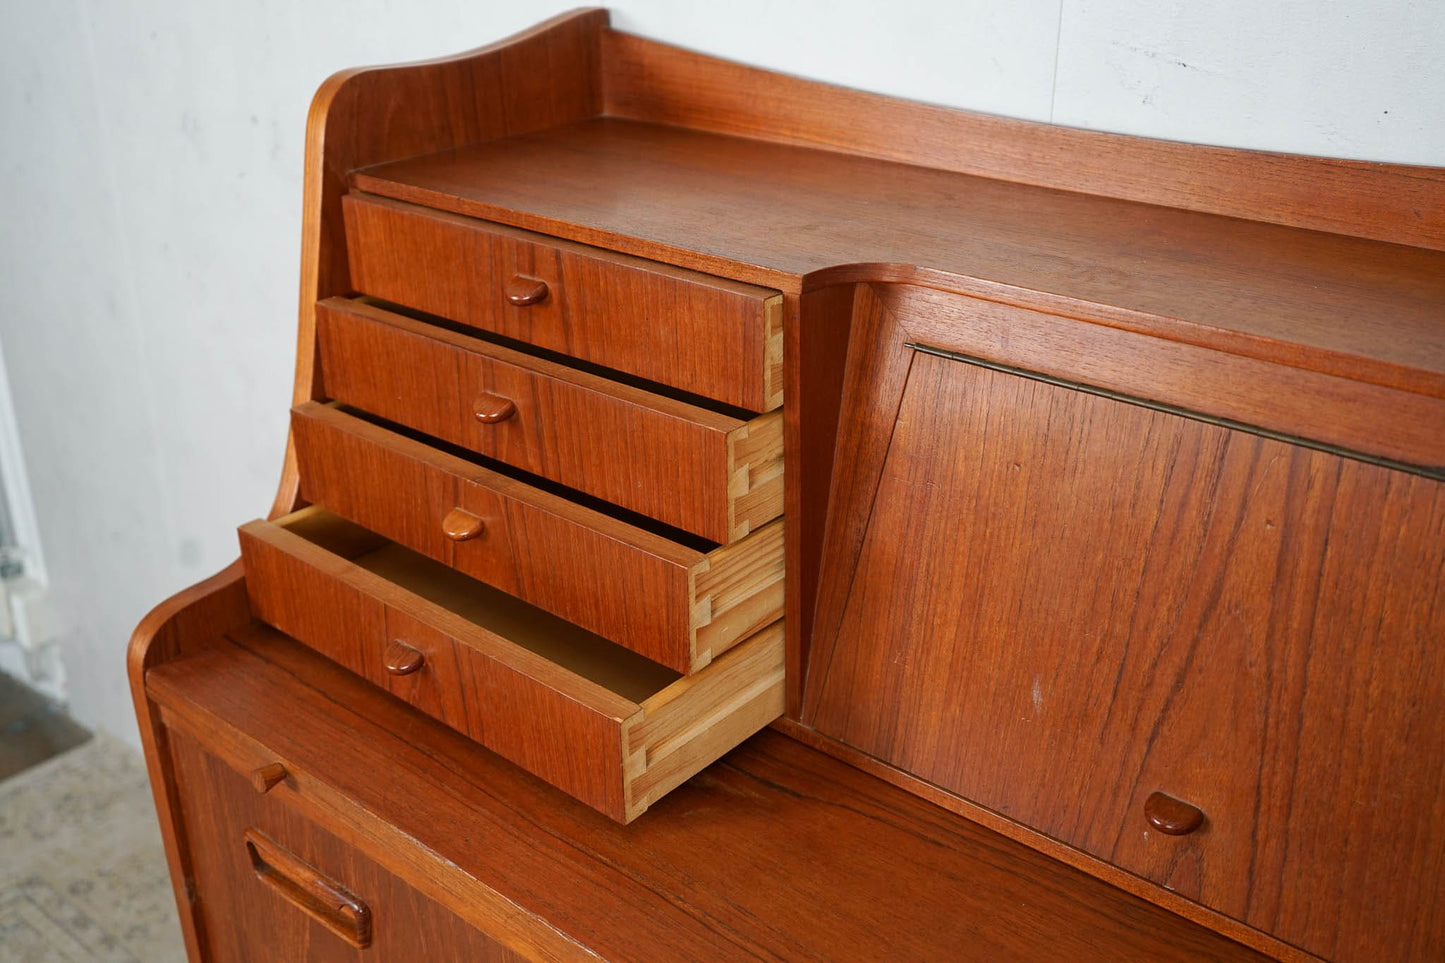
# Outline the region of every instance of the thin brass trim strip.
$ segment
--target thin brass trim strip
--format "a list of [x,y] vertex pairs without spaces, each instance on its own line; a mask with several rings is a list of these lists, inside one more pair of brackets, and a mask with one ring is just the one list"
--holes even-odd
[[1445,467],[1431,467],[1402,462],[1330,444],[1123,393],[918,343],[908,342],[904,346],[916,351],[1112,400],[1182,417],[1231,430],[1241,431],[1261,437],[1439,481],[1445,481]]

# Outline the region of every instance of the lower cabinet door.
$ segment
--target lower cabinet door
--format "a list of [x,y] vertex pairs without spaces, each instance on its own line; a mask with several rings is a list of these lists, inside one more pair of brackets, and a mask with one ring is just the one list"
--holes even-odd
[[804,718],[816,728],[1019,822],[1319,955],[1338,960],[1445,960],[1445,726],[1445,485],[1428,477],[1076,389],[920,352],[913,357],[848,594],[833,631],[814,640]]
[[185,841],[190,857],[195,899],[201,923],[200,937],[207,963],[281,963],[309,961],[508,961],[520,959],[332,834],[289,808],[267,789],[267,771],[241,775],[181,731],[169,732]]

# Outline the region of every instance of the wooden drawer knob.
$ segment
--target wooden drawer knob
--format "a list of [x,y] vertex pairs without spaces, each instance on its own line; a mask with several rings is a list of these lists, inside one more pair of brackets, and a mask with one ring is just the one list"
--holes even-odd
[[399,640],[394,640],[389,643],[384,653],[384,664],[388,672],[394,675],[402,676],[417,672],[425,663],[425,655],[417,649]]
[[266,794],[286,777],[287,771],[284,765],[278,762],[264,765],[252,771],[250,779],[254,787],[259,794]]
[[1192,833],[1200,827],[1204,820],[1204,813],[1199,808],[1176,798],[1160,792],[1154,792],[1146,800],[1144,809],[1146,818],[1155,829],[1164,834],[1180,836]]
[[512,277],[505,285],[505,292],[507,300],[514,306],[527,306],[536,304],[546,299],[549,293],[548,283],[539,279],[519,274]]
[[482,519],[461,509],[454,509],[443,518],[443,529],[446,536],[454,541],[465,541],[476,537],[483,532],[485,525]]
[[473,412],[476,419],[480,422],[487,424],[493,424],[505,421],[514,416],[517,409],[513,401],[500,395],[488,392],[479,396],[473,403]]

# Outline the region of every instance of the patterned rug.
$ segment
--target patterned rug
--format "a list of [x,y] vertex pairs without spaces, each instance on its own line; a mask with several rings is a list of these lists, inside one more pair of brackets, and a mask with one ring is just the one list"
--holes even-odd
[[101,733],[82,745],[0,783],[0,963],[88,963],[92,962],[181,963],[185,957],[156,818],[143,762],[138,752]]

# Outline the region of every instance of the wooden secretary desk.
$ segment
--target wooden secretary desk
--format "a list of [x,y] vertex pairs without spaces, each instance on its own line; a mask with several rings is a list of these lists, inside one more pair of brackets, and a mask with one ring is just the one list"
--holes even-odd
[[384,959],[1223,959],[1440,960],[1445,945],[1445,171],[1195,147],[1014,122],[839,89],[707,58],[612,30],[599,10],[570,13],[496,46],[432,63],[344,72],[322,86],[309,117],[296,393],[283,480],[270,517],[241,526],[239,562],[157,607],[132,641],[130,673],[189,951],[195,960]]

